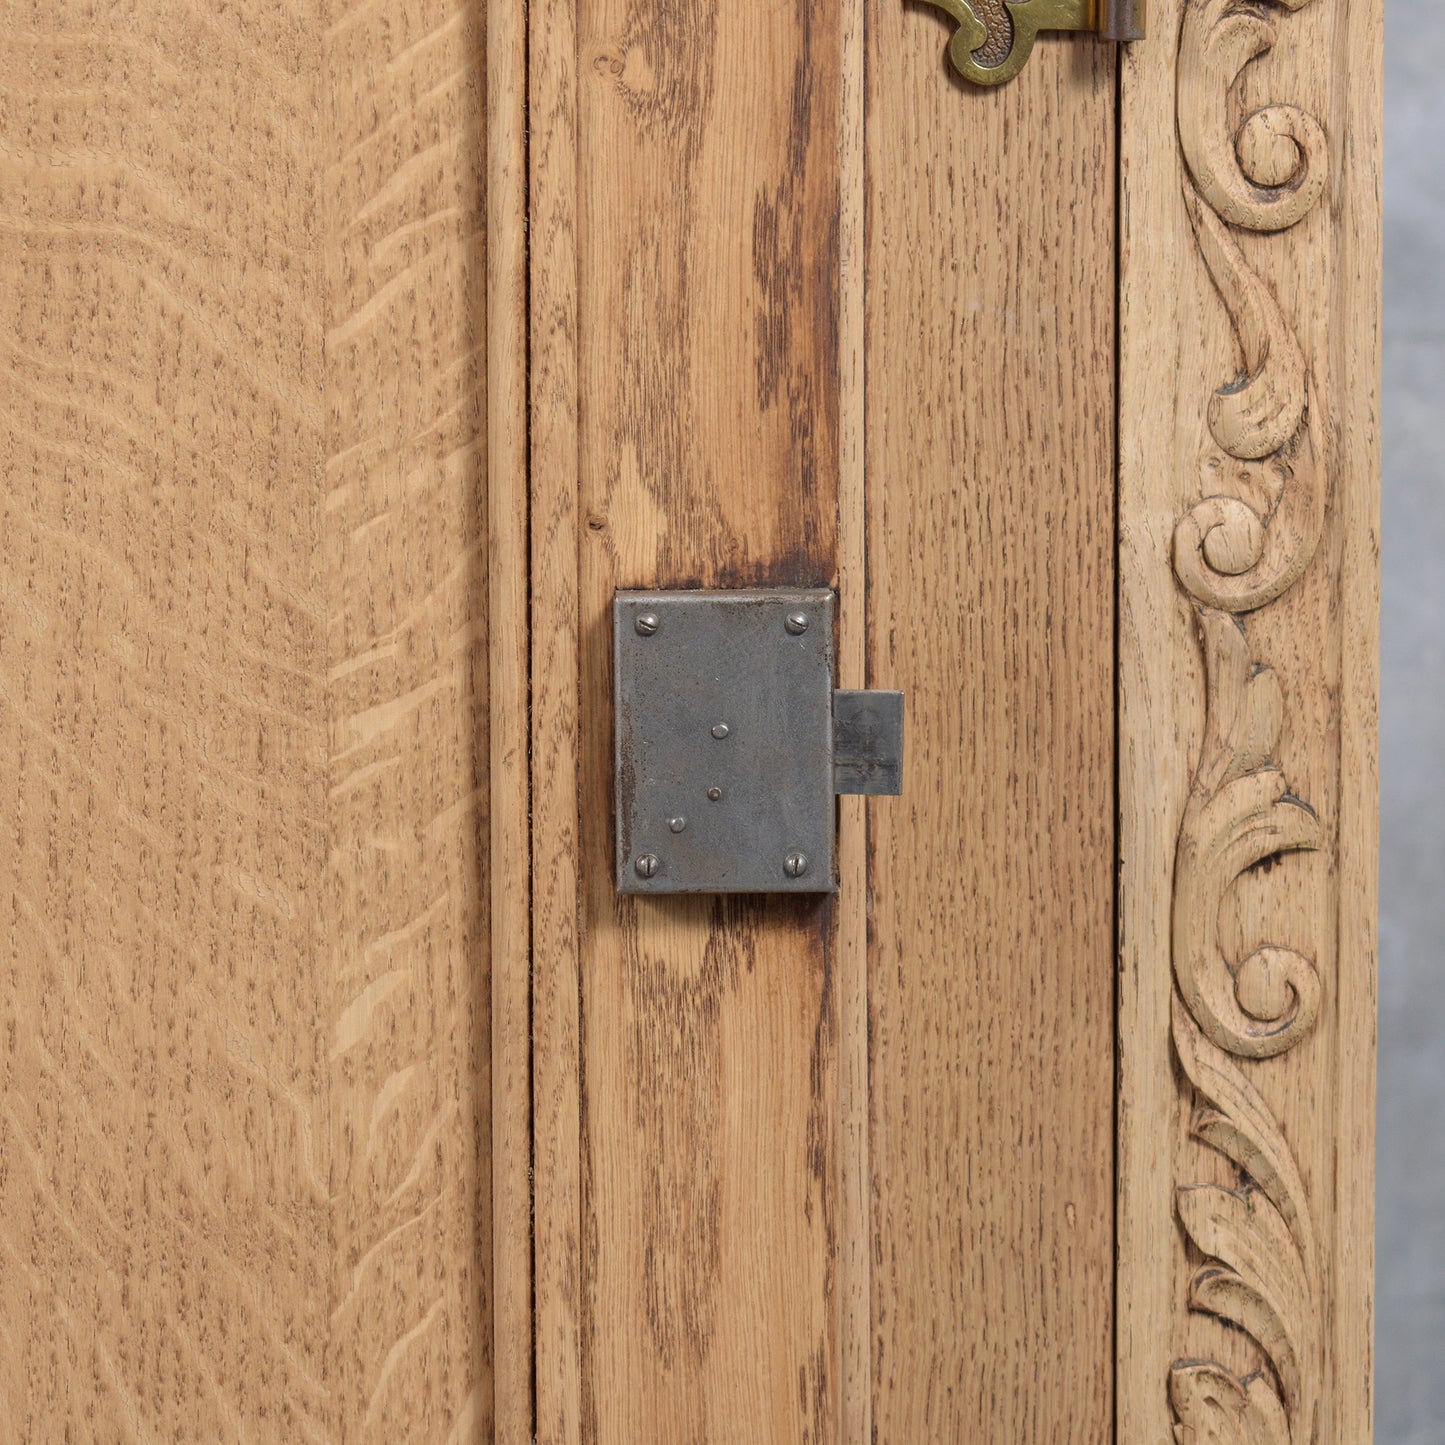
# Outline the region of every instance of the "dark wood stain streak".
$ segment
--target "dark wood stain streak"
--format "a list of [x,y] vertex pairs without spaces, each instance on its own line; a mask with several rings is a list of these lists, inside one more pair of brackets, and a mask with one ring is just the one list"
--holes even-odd
[[765,410],[784,404],[789,424],[791,488],[782,492],[779,536],[791,538],[790,561],[797,565],[807,556],[815,573],[836,544],[836,519],[817,503],[831,493],[836,510],[836,475],[821,476],[820,465],[836,468],[840,377],[838,357],[840,199],[836,166],[820,164],[819,145],[835,145],[840,117],[839,63],[822,63],[821,46],[813,31],[829,14],[809,5],[799,8],[800,37],[790,85],[785,165],[771,192],[756,196],[753,217],[753,266],[758,288],[755,362],[759,405]]
[[584,1421],[593,1439],[638,1445],[706,1441],[724,1426],[756,1439],[830,1439],[836,1431],[833,1162],[837,1141],[833,990],[828,981],[829,909],[753,900],[616,900],[612,887],[605,798],[611,769],[609,603],[614,587],[826,583],[836,575],[837,480],[838,13],[822,7],[775,10],[594,0],[578,31],[595,38],[581,58],[579,205],[581,538],[582,1014]]
[[638,945],[634,920],[624,916],[622,926],[632,936],[633,986],[642,1003],[632,1024],[628,1058],[632,1081],[633,1121],[647,1178],[643,1220],[645,1262],[643,1288],[649,1324],[663,1367],[674,1370],[686,1353],[694,1366],[703,1363],[716,1322],[714,1300],[721,1265],[721,1183],[714,1160],[695,1144],[718,1129],[719,1100],[716,1087],[722,1064],[721,1011],[740,971],[750,972],[754,964],[754,936],[725,901],[696,900],[679,905],[711,914],[701,970],[695,977],[678,977],[664,957],[650,956]]

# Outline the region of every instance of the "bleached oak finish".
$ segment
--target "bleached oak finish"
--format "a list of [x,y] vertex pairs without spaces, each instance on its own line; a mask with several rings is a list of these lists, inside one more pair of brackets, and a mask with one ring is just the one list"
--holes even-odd
[[269,1427],[302,1441],[330,1436],[327,1362],[330,1345],[329,1059],[332,1005],[321,917],[327,862],[327,626],[323,568],[322,259],[318,241],[318,24],[283,4],[254,4],[245,36],[189,7],[116,13],[38,2],[7,7],[0,73],[0,870],[3,881],[3,1049],[0,1082],[0,1430],[7,1440],[223,1439]]
[[1113,1009],[1113,379],[1114,51],[1097,43],[1041,44],[1019,79],[982,94],[951,78],[938,51],[944,25],[929,12],[883,4],[870,16],[868,62],[868,634],[870,681],[908,694],[905,796],[870,815],[870,981],[873,1216],[873,1423],[878,1441],[1088,1441],[1104,1439],[1112,1423]]
[[0,1432],[6,1440],[463,1440],[488,1435],[492,1422],[488,948],[484,145],[481,12],[464,1],[99,7],[68,3],[9,6],[0,63],[0,334],[4,372],[0,449],[0,875],[5,881],[3,1112],[0,1117]]
[[[868,897],[867,827],[869,802],[861,796],[839,798],[837,981],[838,1012],[839,1218],[837,1277],[840,1382],[838,1440],[864,1442],[872,1441],[872,1367],[867,905]],[[864,60],[867,0],[840,0],[839,256],[838,344],[839,394],[838,678],[841,688],[867,687],[867,565],[865,252],[866,184]]]
[[538,1433],[542,1440],[837,1439],[840,1405],[837,1264],[840,1203],[837,908],[822,899],[618,899],[611,872],[610,602],[615,587],[834,583],[838,574],[839,437],[838,274],[840,17],[836,6],[713,8],[680,16],[663,3],[534,4],[531,8],[534,1012],[537,1184]]
[[329,846],[323,958],[329,986],[331,1337],[325,1377],[336,1438],[343,1440],[463,1439],[491,1432],[490,1022],[487,889],[488,799],[485,146],[482,86],[483,16],[468,0],[389,0],[381,6],[332,0],[325,10],[325,168],[318,178],[327,305],[322,393],[327,445],[322,579],[328,624]]
[[488,531],[490,739],[491,1070],[494,1391],[496,1440],[528,1442],[533,1436],[533,1329],[531,941],[529,556],[527,271],[526,14],[521,3],[491,3],[486,6],[487,282]]
[[[97,1441],[905,1442],[1358,1445],[1369,1438],[1374,1016],[1379,0],[1153,0],[1150,40],[1127,54],[1081,39],[1045,42],[1019,81],[985,94],[954,82],[940,53],[948,24],[901,0],[693,8],[662,0],[15,1],[0,55],[0,1442]],[[610,598],[617,586],[836,585],[840,684],[906,690],[909,774],[902,799],[841,800],[837,898],[617,898],[611,878]]]
[[582,1439],[582,1275],[587,1263],[583,1251],[580,1138],[581,1129],[579,820],[578,475],[577,125],[576,12],[571,0],[540,0],[528,7],[529,457],[530,605],[546,625],[531,630],[532,1034],[534,1382],[536,1440],[542,1445],[569,1445]]
[[1304,0],[1241,9],[1218,0],[1168,1],[1151,16],[1152,40],[1131,54],[1124,77],[1121,298],[1121,844],[1119,1438],[1126,1445],[1165,1441],[1364,1442],[1370,1433],[1374,996],[1380,6]]

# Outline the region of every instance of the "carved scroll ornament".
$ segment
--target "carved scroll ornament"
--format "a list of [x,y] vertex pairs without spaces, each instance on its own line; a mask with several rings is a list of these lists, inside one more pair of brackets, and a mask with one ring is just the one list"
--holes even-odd
[[[1320,825],[1312,809],[1291,791],[1275,756],[1285,713],[1285,693],[1275,673],[1251,660],[1246,616],[1269,606],[1297,582],[1316,552],[1323,525],[1326,488],[1316,462],[1322,418],[1300,341],[1268,285],[1246,260],[1233,230],[1270,234],[1296,225],[1325,193],[1327,140],[1318,121],[1295,106],[1271,105],[1233,121],[1230,96],[1241,70],[1275,44],[1276,26],[1261,4],[1238,0],[1187,0],[1179,53],[1178,118],[1185,195],[1199,251],[1230,320],[1242,361],[1241,374],[1208,399],[1203,498],[1178,521],[1174,537],[1174,574],[1196,609],[1205,673],[1207,723],[1176,848],[1171,937],[1175,988],[1171,1030],[1186,1095],[1194,1100],[1190,1135],[1230,1161],[1239,1187],[1176,1181],[1176,1211],[1182,1230],[1205,1260],[1189,1280],[1188,1307],[1236,1326],[1255,1341],[1266,1367],[1242,1377],[1214,1360],[1176,1360],[1167,1386],[1180,1445],[1305,1445],[1314,1440],[1322,1363],[1317,1329],[1321,1266],[1309,1198],[1285,1132],[1245,1070],[1254,1061],[1287,1053],[1310,1034],[1319,1013],[1322,983],[1312,959],[1281,943],[1266,943],[1241,959],[1228,958],[1219,943],[1219,910],[1238,877],[1263,861],[1320,846]],[[1273,0],[1295,11],[1312,0]]]

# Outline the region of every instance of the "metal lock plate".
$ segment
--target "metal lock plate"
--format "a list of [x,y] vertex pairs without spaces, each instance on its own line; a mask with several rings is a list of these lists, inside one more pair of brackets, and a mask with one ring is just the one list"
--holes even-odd
[[[614,604],[616,863],[618,888],[625,893],[830,892],[836,889],[836,791],[896,791],[901,765],[901,696],[897,694],[837,694],[837,698],[874,700],[840,707],[850,741],[835,781],[833,672],[834,594],[827,590],[618,592]],[[899,749],[891,760],[869,752],[872,746]]]

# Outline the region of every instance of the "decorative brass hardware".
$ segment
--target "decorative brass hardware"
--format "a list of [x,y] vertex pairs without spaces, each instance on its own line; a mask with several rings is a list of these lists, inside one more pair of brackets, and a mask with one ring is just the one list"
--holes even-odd
[[949,60],[964,79],[983,86],[998,86],[1014,78],[1027,62],[1039,31],[1089,31],[1109,40],[1125,42],[1144,38],[1146,0],[925,0],[950,14],[960,25],[948,47]]

